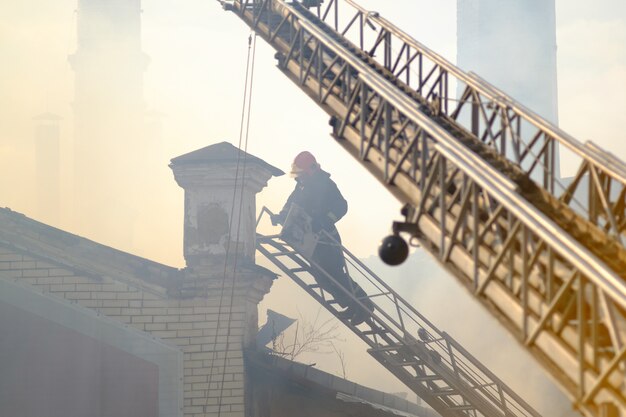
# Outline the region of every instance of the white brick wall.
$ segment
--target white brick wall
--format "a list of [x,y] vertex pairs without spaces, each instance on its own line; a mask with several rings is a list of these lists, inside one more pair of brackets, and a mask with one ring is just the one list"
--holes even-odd
[[35,286],[40,290],[75,302],[84,307],[92,309],[180,347],[184,354],[184,417],[217,417],[221,408],[220,417],[244,417],[244,377],[243,346],[251,336],[246,334],[246,329],[256,328],[256,311],[258,301],[246,296],[247,290],[237,287],[231,307],[230,293],[220,301],[220,291],[209,291],[209,297],[184,299],[168,298],[165,293],[161,294],[139,288],[108,278],[99,279],[83,276],[48,262],[43,262],[0,246],[0,276]]

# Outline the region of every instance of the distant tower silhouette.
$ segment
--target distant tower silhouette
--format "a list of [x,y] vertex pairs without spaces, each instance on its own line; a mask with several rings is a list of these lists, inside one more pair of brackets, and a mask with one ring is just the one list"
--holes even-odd
[[59,124],[61,117],[51,113],[44,113],[34,117],[35,125],[35,137],[37,174],[37,214],[40,220],[53,224],[58,224],[60,215],[60,128]]
[[555,124],[558,124],[558,107],[556,43],[555,0],[457,0],[457,63],[463,70],[472,71],[502,90],[524,105]]
[[79,231],[104,242],[128,247],[132,244],[133,212],[136,206],[134,196],[140,193],[137,164],[146,148],[144,129],[143,75],[149,59],[141,50],[141,9],[140,0],[78,0],[77,39],[77,52],[68,58],[75,73],[74,113],[75,117],[75,204],[74,215]]

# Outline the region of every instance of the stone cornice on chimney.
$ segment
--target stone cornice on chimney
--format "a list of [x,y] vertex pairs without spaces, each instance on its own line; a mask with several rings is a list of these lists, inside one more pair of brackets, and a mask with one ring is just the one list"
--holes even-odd
[[187,165],[225,164],[243,163],[244,158],[248,166],[256,165],[267,170],[273,176],[281,176],[285,174],[283,171],[269,164],[256,156],[249,154],[239,149],[227,142],[221,142],[182,155],[172,159],[169,167]]

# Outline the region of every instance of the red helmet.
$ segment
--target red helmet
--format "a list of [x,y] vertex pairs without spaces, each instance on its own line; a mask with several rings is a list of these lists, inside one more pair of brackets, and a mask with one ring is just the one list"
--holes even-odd
[[297,177],[303,174],[309,175],[315,170],[319,168],[319,164],[317,162],[315,158],[311,153],[307,151],[303,151],[296,156],[292,164],[291,175]]

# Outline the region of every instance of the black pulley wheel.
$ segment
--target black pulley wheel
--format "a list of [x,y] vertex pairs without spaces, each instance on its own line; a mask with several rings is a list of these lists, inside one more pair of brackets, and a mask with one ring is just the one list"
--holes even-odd
[[380,257],[386,264],[394,266],[403,263],[407,259],[409,251],[408,245],[404,239],[397,235],[390,235],[383,239],[380,244],[378,252]]

